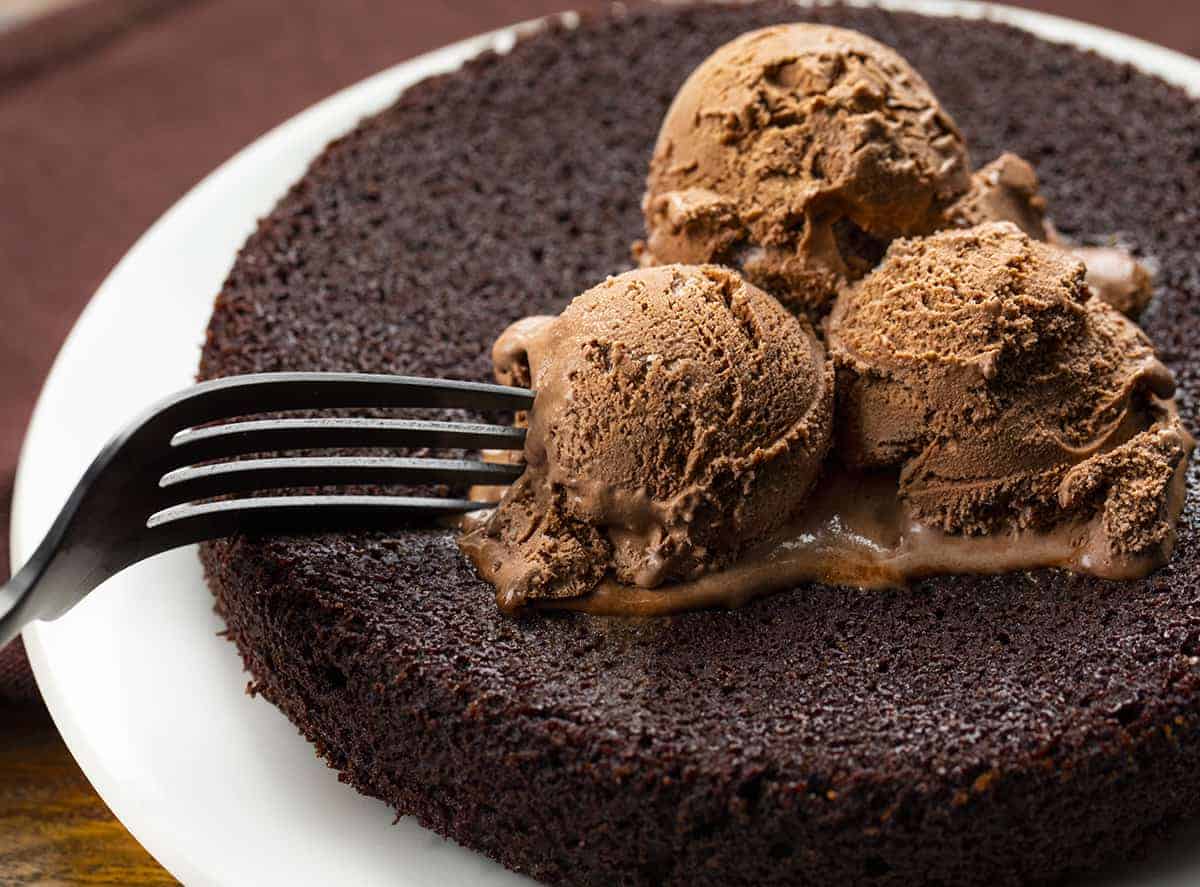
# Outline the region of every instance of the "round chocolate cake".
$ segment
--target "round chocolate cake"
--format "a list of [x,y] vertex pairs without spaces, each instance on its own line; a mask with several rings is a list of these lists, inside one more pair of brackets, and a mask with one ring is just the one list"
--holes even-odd
[[[1143,581],[1110,582],[1059,571],[934,579],[897,592],[805,586],[737,608],[639,620],[566,613],[505,617],[447,528],[408,525],[393,531],[224,540],[201,549],[209,581],[257,691],[283,710],[345,781],[441,833],[549,884],[995,884],[1040,881],[1126,859],[1181,818],[1200,812],[1200,539],[1194,471],[1173,561]],[[684,77],[715,48],[744,30],[805,18],[855,28],[897,49],[927,78],[969,139],[977,162],[1011,149],[1036,164],[1058,229],[1082,243],[1114,236],[1158,266],[1158,294],[1141,322],[1178,378],[1180,411],[1193,428],[1200,381],[1200,102],[1128,67],[1000,25],[851,8],[805,9],[770,1],[750,6],[654,7],[552,28],[410,89],[394,105],[330,146],[247,241],[217,301],[202,359],[201,377],[276,370],[354,370],[487,380],[490,345],[507,324],[524,315],[559,311],[577,293],[632,264],[628,245],[643,233],[639,205],[650,151],[665,110]]]

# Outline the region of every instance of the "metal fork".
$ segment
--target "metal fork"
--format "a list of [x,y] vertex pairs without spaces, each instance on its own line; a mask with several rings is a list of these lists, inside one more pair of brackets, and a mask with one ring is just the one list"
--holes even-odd
[[32,557],[0,590],[0,648],[32,620],[58,618],[109,577],[135,562],[180,546],[234,534],[342,528],[385,528],[415,518],[457,514],[489,505],[464,499],[382,495],[276,495],[203,501],[253,490],[369,484],[508,484],[522,472],[522,466],[461,459],[310,456],[228,459],[256,454],[329,448],[403,447],[521,449],[525,430],[502,425],[410,419],[296,418],[227,421],[257,414],[354,408],[458,408],[479,411],[528,410],[534,397],[530,390],[483,383],[352,373],[265,373],[206,381],[162,400],[115,436],[92,462]]

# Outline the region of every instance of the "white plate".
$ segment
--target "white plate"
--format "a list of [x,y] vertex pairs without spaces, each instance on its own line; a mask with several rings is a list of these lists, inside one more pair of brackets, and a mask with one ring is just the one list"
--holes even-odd
[[[224,641],[193,549],[161,556],[123,572],[62,620],[30,626],[24,636],[40,689],[68,746],[101,796],[133,834],[174,875],[188,884],[526,884],[530,882],[405,820],[394,826],[388,808],[341,785],[287,720],[268,703],[245,696],[246,677],[232,645]],[[211,304],[243,239],[326,143],[392,101],[403,88],[429,75],[453,69],[485,48],[508,49],[521,25],[450,46],[392,68],[322,102],[255,142],[199,184],[147,232],[105,281],[73,329],[48,377],[26,438],[13,507],[12,546],[14,565],[23,564],[94,453],[113,432],[147,403],[192,381]],[[1046,37],[1089,47],[1200,93],[1200,62],[1142,41],[1061,19],[1001,7],[916,0],[883,4],[935,14],[984,15],[1019,25]],[[1122,884],[1200,884],[1200,852],[1159,857],[1154,871],[1119,879]]]

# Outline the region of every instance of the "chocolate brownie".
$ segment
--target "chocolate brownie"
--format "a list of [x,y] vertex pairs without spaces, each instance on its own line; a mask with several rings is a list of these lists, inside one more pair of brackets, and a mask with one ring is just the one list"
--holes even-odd
[[[285,712],[347,783],[467,846],[551,884],[1002,884],[1050,880],[1124,860],[1177,821],[1200,811],[1200,542],[1194,470],[1173,562],[1141,582],[1108,582],[1058,571],[929,580],[903,591],[869,592],[809,585],[734,609],[635,621],[564,613],[505,617],[446,529],[414,525],[387,532],[229,539],[202,547],[208,579],[257,691]],[[1142,322],[1179,379],[1181,413],[1194,429],[1200,368],[1200,101],[1134,69],[1000,25],[851,8],[802,9],[774,0],[744,7],[648,7],[546,31],[418,85],[327,149],[246,242],[218,298],[203,354],[201,377],[284,369],[359,370],[487,379],[491,341],[514,318],[559,310],[574,295],[631,263],[627,245],[641,233],[639,202],[649,153],[664,110],[685,75],[714,48],[743,31],[774,22],[809,18],[858,29],[898,49],[926,76],[970,140],[977,163],[1012,149],[1036,164],[1060,230],[1084,242],[1114,235],[1159,266],[1159,292]]]

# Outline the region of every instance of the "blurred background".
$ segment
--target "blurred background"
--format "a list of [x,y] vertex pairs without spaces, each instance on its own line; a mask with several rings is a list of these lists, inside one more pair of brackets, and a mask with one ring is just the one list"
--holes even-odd
[[[0,0],[0,564],[8,564],[8,511],[18,450],[38,389],[64,336],[94,289],[141,232],[199,179],[254,138],[326,95],[406,58],[479,32],[564,9],[603,10],[608,0],[432,0],[418,3],[356,0]],[[174,884],[113,818],[74,764],[42,708],[19,644],[0,651],[0,884]],[[1018,0],[1011,4],[1088,21],[1200,57],[1200,3],[1184,0]]]

